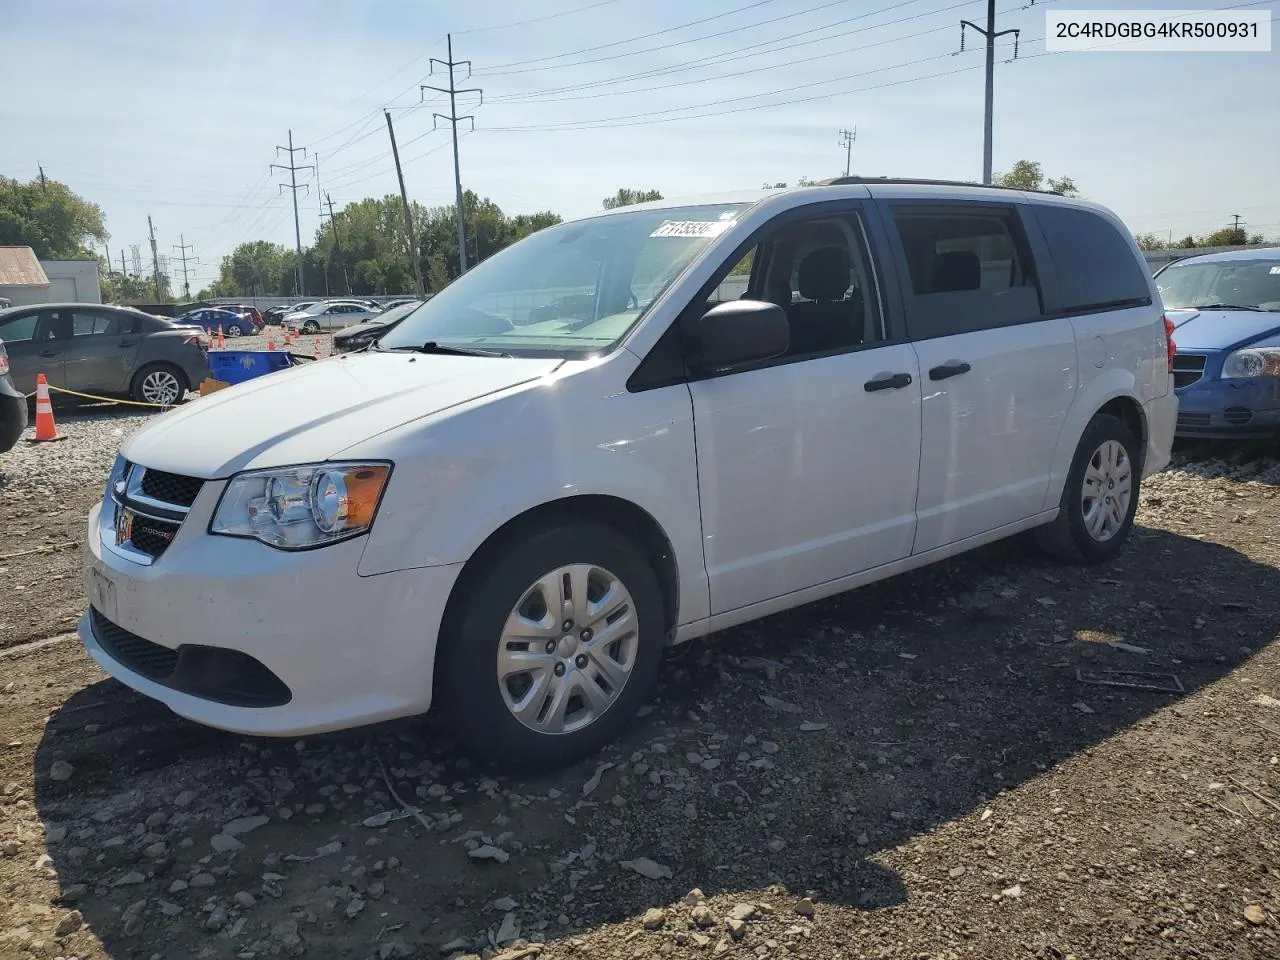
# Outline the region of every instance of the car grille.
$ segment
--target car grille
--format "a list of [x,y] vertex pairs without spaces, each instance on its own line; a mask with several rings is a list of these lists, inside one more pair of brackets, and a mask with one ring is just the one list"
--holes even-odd
[[1211,425],[1211,418],[1210,414],[1204,413],[1179,413],[1177,417],[1177,426],[1181,428],[1208,427]]
[[178,652],[146,640],[112,623],[95,608],[90,607],[90,614],[93,633],[106,652],[114,659],[135,672],[155,681],[163,681],[172,676],[177,666]]
[[187,507],[191,506],[203,485],[203,481],[197,478],[188,477],[162,471],[147,469],[143,475],[141,486],[142,492],[147,496],[159,501]]
[[1175,389],[1186,387],[1202,379],[1207,358],[1203,355],[1177,353],[1174,358],[1173,369],[1174,385]]
[[[174,539],[204,484],[202,479],[146,468],[136,464],[125,463],[122,481],[111,489],[103,513],[101,533],[105,544],[116,552],[136,562],[148,564],[160,557]],[[120,522],[123,511],[128,511],[132,516],[127,518],[129,533],[124,542],[118,542],[117,528],[124,529]]]

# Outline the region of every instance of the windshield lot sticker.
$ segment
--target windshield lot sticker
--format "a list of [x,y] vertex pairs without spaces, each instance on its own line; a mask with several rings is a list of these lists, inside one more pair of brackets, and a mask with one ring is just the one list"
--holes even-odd
[[665,221],[651,233],[649,237],[691,237],[695,238],[719,236],[733,225],[734,221],[728,220],[716,221]]
[[1280,275],[1280,266],[1274,266],[1269,269],[1269,274],[1274,275]]

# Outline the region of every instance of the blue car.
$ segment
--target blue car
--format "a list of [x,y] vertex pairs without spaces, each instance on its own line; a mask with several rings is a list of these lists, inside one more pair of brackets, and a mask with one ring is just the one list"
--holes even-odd
[[233,311],[214,308],[199,308],[175,318],[173,322],[180,325],[198,326],[216,336],[220,325],[225,336],[232,337],[249,336],[256,332],[255,325],[248,317]]
[[1258,248],[1182,259],[1169,264],[1154,276],[1169,320],[1174,326],[1174,384],[1179,403],[1176,433],[1178,437],[1209,439],[1280,439],[1280,248]]

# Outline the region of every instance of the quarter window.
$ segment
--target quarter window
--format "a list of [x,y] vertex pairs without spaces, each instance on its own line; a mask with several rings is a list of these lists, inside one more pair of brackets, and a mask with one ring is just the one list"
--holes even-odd
[[1151,300],[1149,279],[1130,242],[1107,220],[1087,210],[1037,203],[1033,212],[1049,246],[1058,282],[1061,311],[1075,313],[1150,304]]
[[952,208],[897,207],[892,212],[911,282],[907,330],[912,339],[922,340],[1042,319],[1043,311],[1034,266],[1019,220],[1011,208],[965,206]]

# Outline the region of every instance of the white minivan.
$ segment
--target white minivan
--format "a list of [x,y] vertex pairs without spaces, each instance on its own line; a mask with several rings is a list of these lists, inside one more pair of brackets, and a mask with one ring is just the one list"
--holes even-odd
[[439,709],[472,751],[503,763],[555,765],[592,752],[616,736],[653,693],[663,647],[878,580],[1026,530],[1068,561],[1102,561],[1119,551],[1133,523],[1141,477],[1167,465],[1176,417],[1169,328],[1144,260],[1122,223],[1103,207],[1055,196],[941,182],[844,179],[801,189],[639,205],[544,229],[484,261],[436,295],[369,349],[282,371],[217,392],[158,418],[125,442],[89,524],[83,644],[109,673],[187,718],[227,730],[292,737]]

